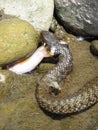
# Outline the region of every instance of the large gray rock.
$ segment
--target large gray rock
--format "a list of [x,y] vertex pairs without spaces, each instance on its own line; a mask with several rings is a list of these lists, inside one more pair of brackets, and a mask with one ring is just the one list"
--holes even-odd
[[87,35],[98,36],[98,0],[55,0],[55,8],[56,12],[55,10],[57,16],[62,22],[63,26],[67,29],[77,34],[78,35]]
[[33,25],[38,31],[44,30],[48,30],[52,19],[54,7],[54,0],[5,0],[7,1],[3,0],[0,0],[0,10],[3,10],[5,13],[6,14],[15,16],[19,18],[27,21]]

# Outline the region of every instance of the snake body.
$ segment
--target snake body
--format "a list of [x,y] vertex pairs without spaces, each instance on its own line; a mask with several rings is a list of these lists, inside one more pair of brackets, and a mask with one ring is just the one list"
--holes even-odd
[[71,53],[69,49],[66,45],[59,44],[58,40],[50,33],[46,31],[47,32],[43,32],[43,40],[49,44],[50,44],[56,48],[55,51],[55,53],[59,54],[59,61],[56,66],[45,75],[40,81],[37,87],[37,91],[36,94],[37,100],[40,106],[46,110],[52,113],[60,114],[64,114],[77,112],[85,109],[89,107],[98,102],[98,77],[89,82],[81,89],[80,90],[69,97],[67,98],[58,97],[58,93],[55,93],[56,89],[56,88],[60,88],[60,85],[64,83],[64,80],[68,74],[69,73],[71,72],[73,64],[73,59]]

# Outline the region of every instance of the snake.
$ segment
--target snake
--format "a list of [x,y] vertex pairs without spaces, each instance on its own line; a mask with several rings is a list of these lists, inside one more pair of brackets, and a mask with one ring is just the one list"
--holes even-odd
[[98,119],[94,125],[91,130],[98,130]]
[[39,106],[47,111],[51,113],[60,114],[68,114],[78,112],[86,109],[90,107],[98,102],[98,77],[96,77],[88,82],[80,89],[76,92],[70,96],[66,97],[68,98],[58,96],[61,92],[64,85],[64,83],[68,74],[70,74],[73,68],[73,57],[67,44],[61,44],[59,40],[54,36],[54,34],[48,31],[44,31],[41,33],[42,39],[42,41],[48,45],[48,51],[55,55],[58,55],[59,59],[58,58],[58,63],[41,78],[38,82],[38,84],[36,88],[36,96]]

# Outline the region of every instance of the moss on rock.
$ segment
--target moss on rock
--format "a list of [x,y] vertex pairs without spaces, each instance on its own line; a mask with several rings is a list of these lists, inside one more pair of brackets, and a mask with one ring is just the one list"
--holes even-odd
[[28,54],[36,49],[39,39],[39,37],[38,32],[36,32],[32,25],[25,21],[19,19],[13,18],[9,19],[8,19],[0,21],[0,66],[7,64],[8,64],[24,57]]

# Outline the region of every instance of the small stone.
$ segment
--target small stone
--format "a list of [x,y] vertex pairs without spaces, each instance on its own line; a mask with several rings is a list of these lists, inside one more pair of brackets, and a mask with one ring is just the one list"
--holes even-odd
[[[12,72],[5,70],[0,70],[0,84],[2,83],[6,83],[4,84],[8,83],[6,82],[11,83],[13,79],[13,78],[12,74],[11,76]],[[1,84],[1,86],[2,86],[2,85]]]
[[34,51],[37,47],[39,39],[39,35],[38,32],[36,32],[32,25],[25,21],[15,18],[10,18],[12,19],[8,19],[0,21],[0,66],[4,66],[3,65],[11,63],[20,59],[26,56],[30,53]]
[[91,51],[94,55],[98,56],[98,40],[94,40],[91,45],[90,47]]

